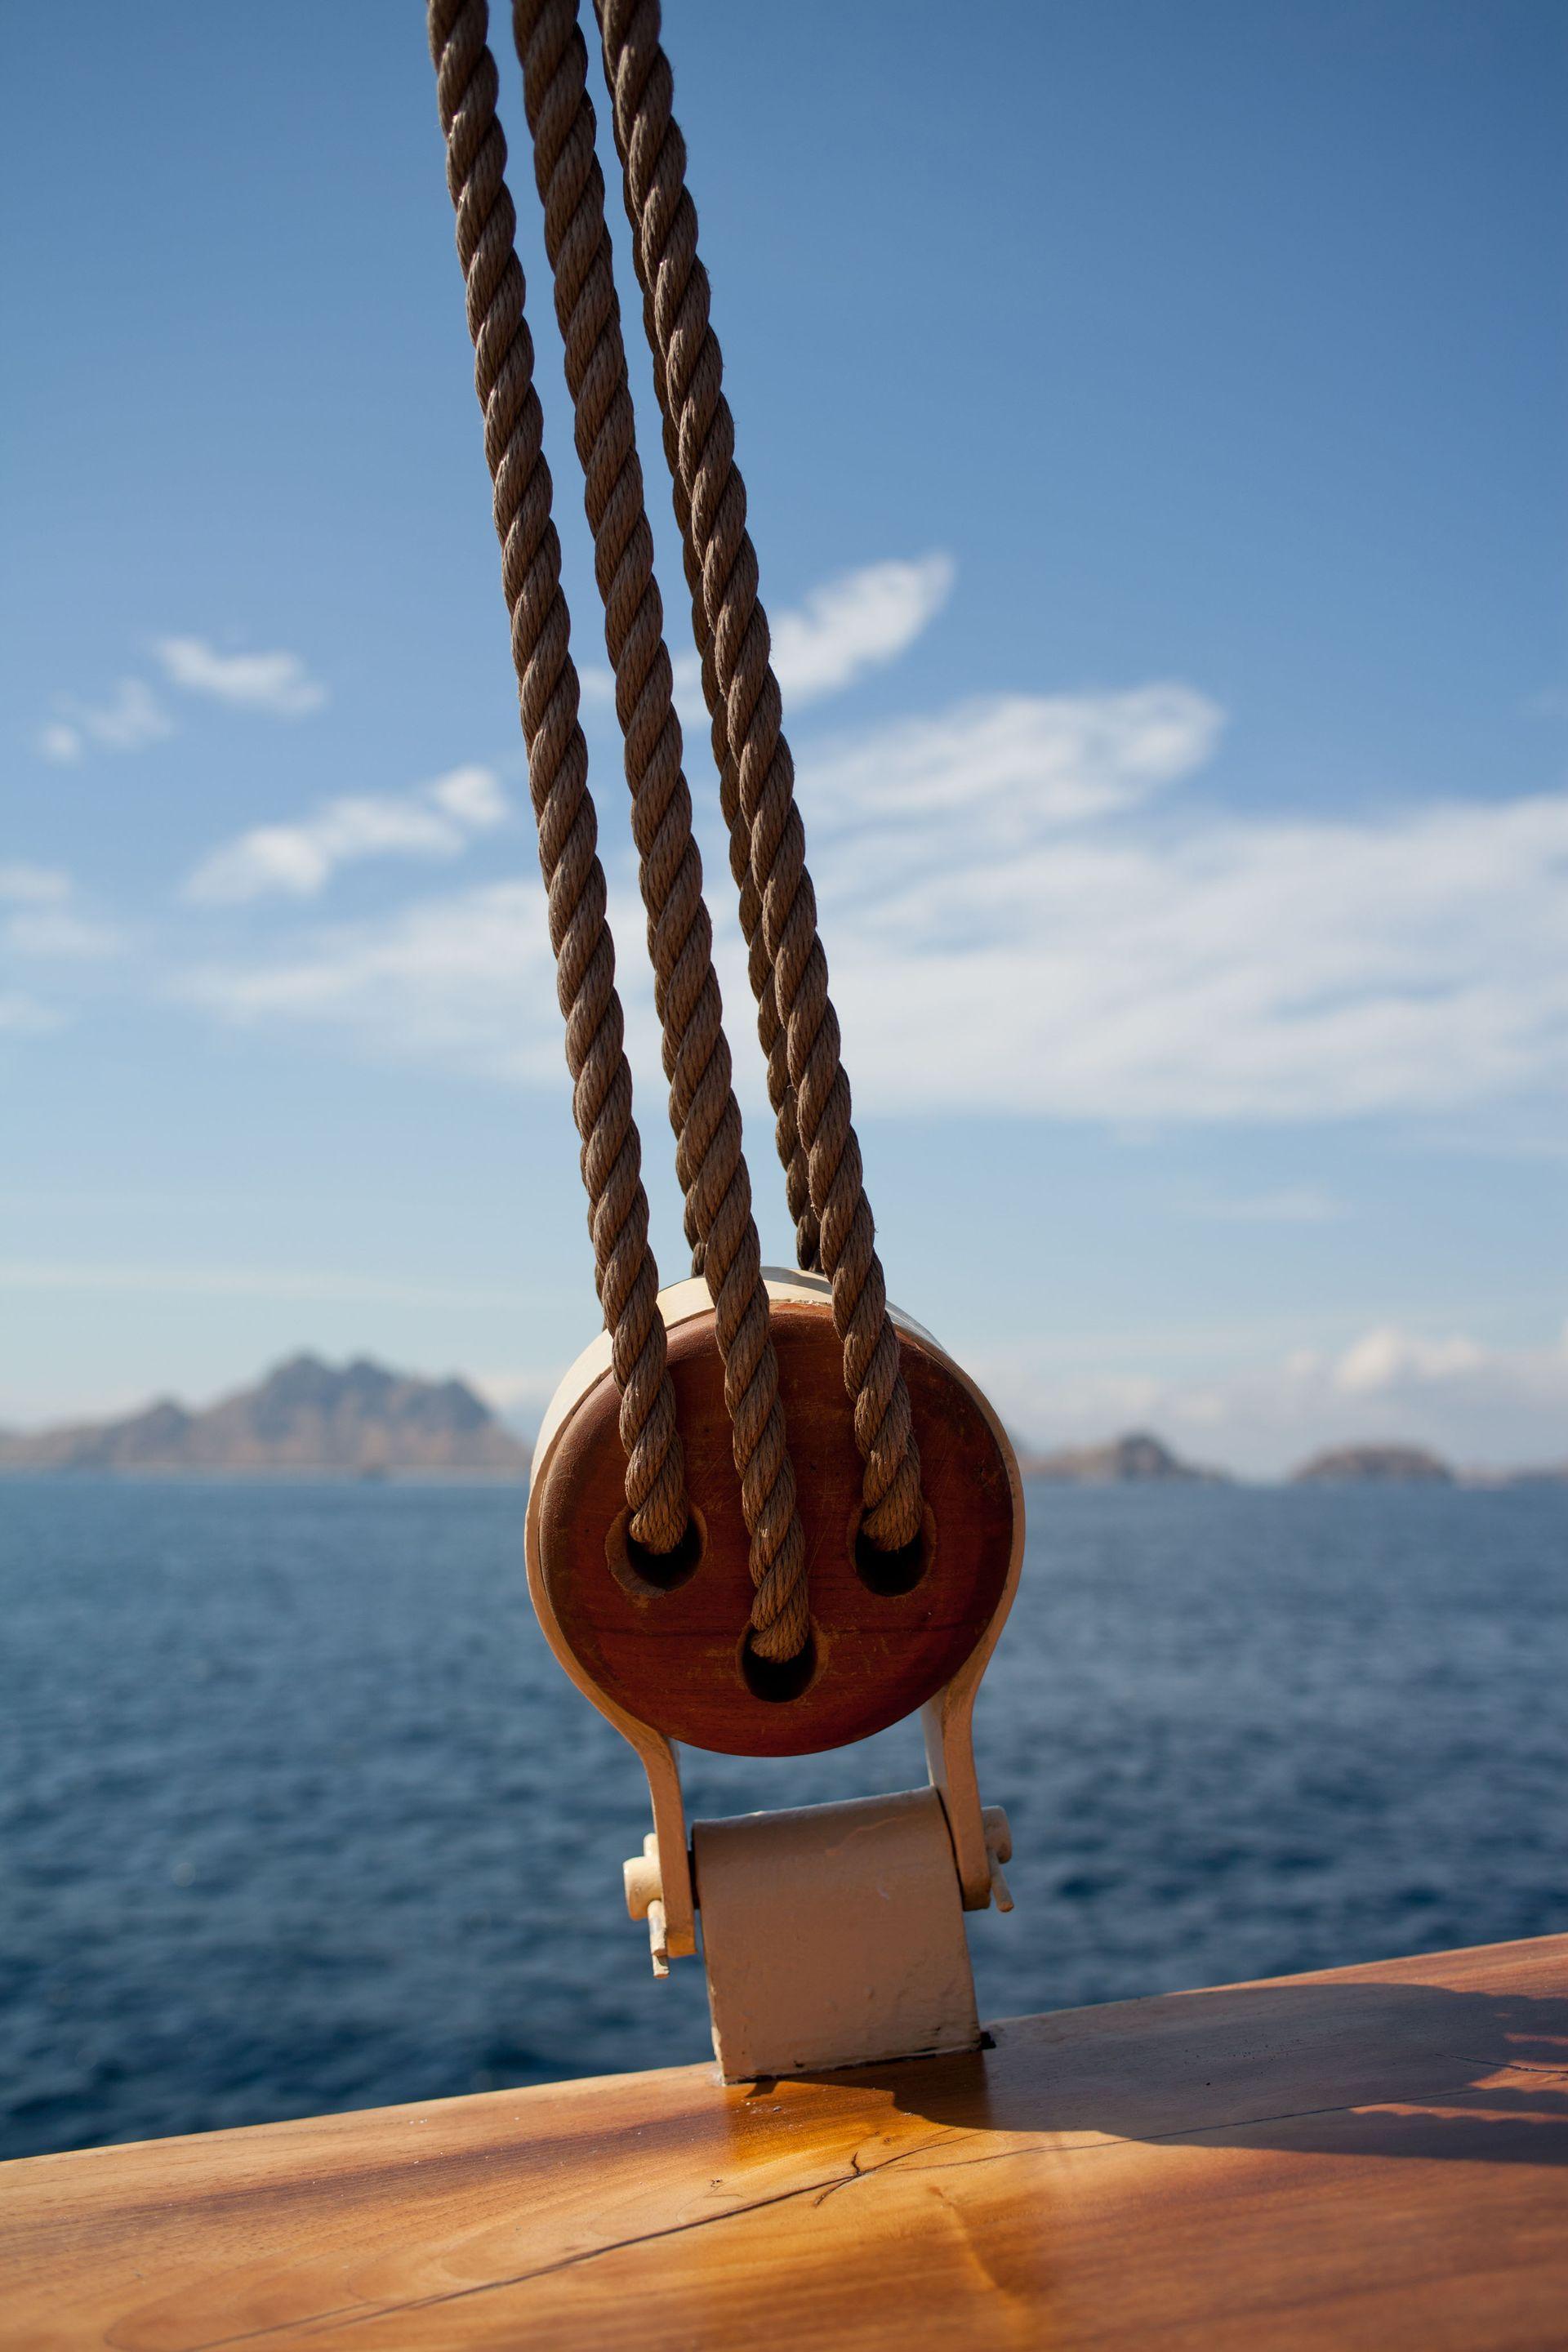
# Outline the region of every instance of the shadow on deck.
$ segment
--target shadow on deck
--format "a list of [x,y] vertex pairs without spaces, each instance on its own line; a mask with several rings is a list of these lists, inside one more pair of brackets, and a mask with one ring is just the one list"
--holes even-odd
[[1390,1981],[1354,1983],[1287,1980],[1010,2021],[993,2028],[994,2048],[976,2054],[916,2061],[818,2078],[823,2084],[885,2092],[896,2111],[957,2131],[1048,2136],[1059,2145],[1108,2137],[1143,2141],[1192,2139],[1208,2145],[1288,2146],[1293,2152],[1568,2164],[1568,2000]]

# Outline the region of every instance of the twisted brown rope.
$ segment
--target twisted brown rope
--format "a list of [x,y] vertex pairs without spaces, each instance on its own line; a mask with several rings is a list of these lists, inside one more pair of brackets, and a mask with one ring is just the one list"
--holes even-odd
[[506,143],[495,113],[498,75],[488,44],[487,0],[429,0],[428,28],[476,365],[525,741],[566,1043],[599,1293],[612,1341],[632,1535],[657,1553],[672,1549],[689,1525],[683,1458],[668,1369],[632,1096],[584,740],[578,719],[579,689],[560,576],[560,546],[551,517],[552,482],[542,447],[542,415],[532,380],[533,351],[524,318],[524,279],[514,251],[515,213],[504,179]]
[[755,1592],[752,1620],[756,1651],[775,1661],[794,1657],[807,1639],[805,1560],[737,1106],[686,780],[630,395],[584,44],[574,0],[515,0],[513,20],[565,362],[621,728],[677,1154],[695,1262],[712,1297]]
[[[675,473],[689,510],[683,530],[699,564],[702,611],[698,649],[711,656],[716,706],[721,701],[749,874],[761,904],[760,929],[772,973],[825,1271],[828,1274],[864,1474],[865,1533],[879,1549],[900,1549],[918,1537],[921,1516],[919,1459],[863,1176],[798,810],[754,549],[746,528],[745,487],[735,461],[733,421],[722,390],[722,355],[710,325],[708,275],[697,253],[697,215],[685,183],[686,144],[672,114],[672,75],[659,39],[659,0],[596,0],[637,270],[656,356],[655,380],[675,438]],[[765,990],[758,997],[766,1042]]]
[[820,1225],[811,1201],[806,1155],[800,1139],[795,1091],[789,1074],[786,1037],[762,926],[762,900],[750,869],[750,825],[741,803],[737,769],[730,746],[727,715],[713,657],[713,637],[703,596],[701,562],[691,534],[691,509],[679,468],[678,420],[672,413],[654,320],[652,289],[644,273],[636,241],[638,224],[629,180],[623,173],[623,197],[633,233],[647,341],[653,359],[653,376],[661,415],[663,445],[679,530],[715,767],[720,778],[721,806],[727,828],[731,875],[737,888],[741,925],[748,956],[748,977],[757,1006],[759,1034],[766,1063],[768,1091],[775,1119],[775,1143],[785,1177],[787,1206],[795,1226],[797,1263],[807,1271],[821,1271]]
[[654,379],[661,411],[663,443],[679,529],[715,768],[719,775],[721,807],[727,828],[731,872],[737,889],[741,926],[747,952],[748,977],[757,1007],[758,1030],[765,1059],[769,1097],[775,1121],[775,1146],[784,1172],[787,1205],[795,1227],[797,1263],[807,1271],[821,1271],[820,1225],[811,1201],[806,1154],[800,1139],[796,1094],[789,1075],[787,1041],[762,924],[762,900],[751,870],[751,830],[741,803],[737,768],[731,750],[726,709],[713,658],[713,638],[703,595],[700,559],[691,536],[691,508],[679,472],[679,426],[667,404],[667,388],[653,324],[651,296],[643,290],[645,332],[654,358]]

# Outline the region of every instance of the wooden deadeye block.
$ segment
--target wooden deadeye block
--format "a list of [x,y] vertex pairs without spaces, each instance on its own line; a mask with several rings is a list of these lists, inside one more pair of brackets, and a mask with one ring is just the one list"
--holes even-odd
[[[526,1528],[530,1590],[548,1639],[568,1674],[637,1749],[648,1776],[655,1831],[626,1871],[632,1916],[648,1918],[656,1973],[696,1948],[700,1899],[716,2038],[726,2079],[964,2045],[977,2039],[961,1912],[1008,1901],[1000,1868],[1010,1853],[1005,1816],[981,1808],[970,1735],[974,1695],[1016,1590],[1025,1524],[1013,1448],[981,1391],[919,1325],[892,1310],[921,1459],[925,1515],[919,1544],[892,1559],[859,1538],[862,1477],[826,1283],[818,1276],[768,1271],[771,1323],[810,1569],[811,1643],[784,1674],[752,1657],[747,1639],[752,1584],[710,1302],[704,1282],[689,1280],[659,1295],[694,1518],[689,1538],[668,1561],[652,1561],[628,1542],[616,1394],[605,1336],[584,1352],[552,1399],[537,1446]],[[922,1795],[696,1827],[694,1879],[674,1743],[756,1756],[812,1753],[867,1737],[921,1709],[931,1787]],[[795,1954],[787,1969],[761,1965],[762,1942]]]

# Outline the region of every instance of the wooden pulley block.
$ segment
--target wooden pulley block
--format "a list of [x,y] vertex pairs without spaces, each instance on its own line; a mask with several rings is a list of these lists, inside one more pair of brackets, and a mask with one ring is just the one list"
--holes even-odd
[[[827,1284],[819,1276],[766,1269],[772,1333],[809,1567],[810,1643],[782,1668],[756,1655],[748,1636],[753,1587],[711,1304],[705,1283],[689,1280],[659,1294],[692,1516],[687,1540],[661,1560],[629,1539],[616,1392],[604,1334],[573,1365],[550,1404],[536,1448],[526,1528],[530,1589],[545,1634],[568,1674],[636,1748],[648,1774],[656,1832],[626,1872],[633,1916],[648,1918],[656,1972],[695,1947],[697,1906],[674,1743],[754,1757],[810,1753],[856,1741],[922,1709],[930,1774],[947,1824],[958,1911],[1007,1899],[998,1866],[1009,1854],[1005,1818],[981,1810],[970,1741],[973,1696],[1016,1590],[1024,1533],[1021,1487],[1011,1444],[981,1391],[919,1324],[891,1309],[921,1458],[924,1514],[920,1538],[900,1554],[878,1553],[861,1535],[862,1475]],[[737,1909],[717,1900],[717,1877],[737,1841],[709,1838],[714,1915]]]

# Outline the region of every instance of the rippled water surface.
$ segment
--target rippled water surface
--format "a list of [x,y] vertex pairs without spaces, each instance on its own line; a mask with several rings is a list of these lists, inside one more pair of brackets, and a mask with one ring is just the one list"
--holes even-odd
[[[620,1864],[646,1829],[646,1792],[633,1755],[562,1677],[531,1619],[521,1573],[521,1491],[408,1486],[141,1485],[39,1479],[1,1486],[0,2151],[16,2154],[705,2056],[701,1971],[690,1962],[657,1985],[620,1899]],[[1014,1821],[1016,1913],[971,1922],[983,2011],[1001,2014],[1567,1928],[1568,1494],[1528,1492],[1034,1489],[1025,1587],[980,1705],[981,1780]],[[689,1756],[690,1810],[704,1815],[913,1784],[920,1743],[907,1726],[858,1750],[782,1765]]]

